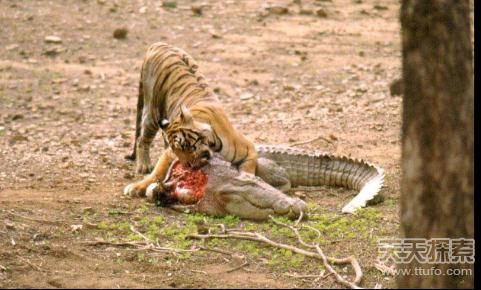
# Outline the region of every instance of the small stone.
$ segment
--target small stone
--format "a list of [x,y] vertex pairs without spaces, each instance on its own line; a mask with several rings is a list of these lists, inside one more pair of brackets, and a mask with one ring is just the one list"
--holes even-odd
[[325,9],[323,8],[319,8],[321,9],[316,10],[316,15],[322,18],[327,18],[328,15]]
[[238,253],[233,253],[231,257],[232,257],[232,262],[236,265],[242,265],[240,264],[244,263],[245,259],[245,255]]
[[176,8],[177,6],[177,2],[175,1],[163,1],[162,3],[162,7],[169,8]]
[[62,39],[60,37],[56,36],[46,36],[44,40],[46,44],[47,43],[58,44],[62,43]]
[[248,83],[253,86],[255,86],[259,85],[259,82],[255,79],[252,80]]
[[6,50],[9,51],[15,50],[19,48],[19,45],[17,44],[13,44],[6,46]]
[[24,118],[24,115],[22,114],[16,114],[12,117],[12,121],[19,120]]
[[388,10],[388,7],[387,6],[379,5],[374,5],[374,6],[373,8],[377,10]]
[[329,138],[334,141],[338,140],[338,139],[335,135],[331,134],[330,133]]
[[359,81],[360,79],[358,75],[352,75],[346,79],[349,81]]
[[365,15],[370,15],[370,12],[364,9],[363,8],[360,12],[360,14]]
[[401,79],[396,79],[390,83],[390,92],[391,96],[400,96],[403,94],[404,88],[403,80],[400,78]]
[[302,8],[301,10],[300,8],[299,14],[304,15],[313,15],[314,13],[312,9]]
[[9,144],[12,145],[13,145],[18,142],[28,141],[28,138],[25,136],[21,134],[15,134],[11,139],[10,137]]
[[193,5],[192,4],[191,9],[194,15],[198,15],[199,16],[203,14],[203,6],[201,5]]
[[124,177],[124,179],[130,180],[134,178],[134,175],[132,173],[128,172],[126,172],[123,177]]
[[240,95],[240,100],[246,100],[251,99],[254,95],[251,93],[247,92]]
[[86,214],[91,215],[95,213],[95,210],[91,207],[86,207],[82,209],[83,214]]
[[287,14],[289,11],[290,10],[286,7],[277,5],[276,6],[272,6],[268,8],[268,11],[273,14],[284,15],[282,14]]
[[302,87],[300,85],[296,84],[295,85],[287,84],[288,85],[284,85],[283,88],[286,91],[293,91],[298,90]]
[[360,86],[355,89],[355,90],[358,95],[361,95],[367,92],[368,90],[368,86],[364,83],[363,83],[359,85]]
[[65,51],[65,48],[59,47],[49,47],[44,49],[43,54],[47,56],[56,56],[62,52]]
[[211,32],[211,34],[212,38],[217,39],[223,38],[221,37],[223,36],[215,32]]
[[32,237],[32,241],[37,242],[41,241],[47,238],[46,237],[44,234],[40,233],[35,233]]
[[127,36],[128,31],[127,28],[116,28],[113,33],[113,37],[116,39],[125,39]]
[[307,195],[303,192],[299,191],[295,191],[297,192],[294,192],[294,196],[298,197],[298,198],[303,200],[306,199]]
[[147,11],[147,7],[146,6],[142,6],[139,10],[140,15],[141,14],[145,14]]
[[70,227],[72,232],[79,232],[83,227],[83,225],[71,225]]
[[79,87],[79,91],[83,92],[87,92],[90,91],[91,87],[88,85],[83,85]]
[[4,220],[4,223],[7,230],[15,230],[16,228],[14,223],[9,220]]

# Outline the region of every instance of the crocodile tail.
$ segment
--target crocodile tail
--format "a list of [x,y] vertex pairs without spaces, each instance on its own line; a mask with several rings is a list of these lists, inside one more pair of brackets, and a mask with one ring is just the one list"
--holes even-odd
[[372,165],[376,170],[377,174],[371,177],[364,182],[358,194],[347,204],[340,210],[344,213],[353,213],[358,209],[366,206],[368,201],[372,200],[376,196],[377,196],[384,183],[384,170],[380,168],[376,167]]
[[259,156],[271,159],[285,169],[293,186],[319,186],[323,185],[334,186],[341,186],[346,188],[359,190],[359,193],[347,205],[343,207],[342,212],[351,213],[364,206],[379,193],[384,181],[384,170],[374,165],[363,160],[359,160],[344,156],[336,156],[317,151],[278,145],[258,145],[256,148]]

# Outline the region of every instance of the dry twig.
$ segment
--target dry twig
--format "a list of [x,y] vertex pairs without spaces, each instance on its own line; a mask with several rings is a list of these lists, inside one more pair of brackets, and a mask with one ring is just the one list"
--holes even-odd
[[377,270],[379,270],[382,274],[387,275],[395,276],[395,265],[389,266],[387,266],[384,262],[378,261],[374,265]]
[[200,245],[202,246],[198,246],[199,250],[214,252],[219,253],[226,255],[231,256],[234,254],[231,252],[216,248],[211,248],[207,247]]
[[242,268],[243,268],[248,265],[249,265],[249,262],[245,261],[245,262],[238,266],[227,270],[224,272],[229,273],[230,273]]
[[20,260],[21,260],[27,264],[34,269],[40,272],[44,272],[44,270],[43,270],[38,266],[34,264],[27,259],[19,256]]
[[318,140],[322,140],[328,143],[332,144],[332,141],[322,136],[318,136],[316,137],[308,140],[295,142],[289,144],[289,146],[296,146],[303,145],[314,142]]
[[146,243],[144,242],[111,242],[105,241],[101,240],[103,241],[90,241],[80,242],[83,244],[91,246],[105,245],[119,247],[138,247],[142,245],[146,245]]
[[[358,284],[359,284],[362,278],[362,271],[358,262],[353,256],[346,257],[341,259],[337,258],[328,257],[325,255],[320,247],[319,243],[311,244],[306,243],[301,237],[298,229],[294,226],[282,223],[276,220],[272,217],[270,217],[273,222],[278,225],[286,227],[293,231],[297,238],[299,243],[307,248],[311,248],[315,249],[322,261],[327,270],[333,275],[339,283],[350,288],[355,289],[359,288]],[[334,269],[329,263],[338,264],[351,264],[354,270],[355,274],[355,278],[353,282],[349,282],[337,273]],[[309,226],[302,226],[315,232],[316,232],[318,240],[321,236],[320,231],[316,229]]]
[[[195,234],[187,236],[188,238],[197,239],[210,239],[214,238],[225,239],[235,239],[248,240],[262,242],[274,247],[286,249],[291,251],[308,257],[317,259],[322,261],[329,274],[333,274],[337,282],[347,287],[354,289],[360,289],[358,285],[362,278],[362,271],[357,260],[352,256],[340,259],[336,258],[328,257],[324,254],[318,243],[316,244],[309,244],[304,241],[300,235],[297,226],[301,218],[296,221],[295,226],[288,225],[280,222],[271,217],[270,217],[273,222],[281,226],[289,228],[296,236],[299,243],[306,248],[314,249],[315,251],[311,251],[290,245],[276,242],[257,232],[248,232],[226,229],[223,233],[217,234]],[[330,263],[337,264],[351,264],[355,273],[355,278],[353,282],[347,280],[337,273]],[[315,231],[320,238],[320,233],[318,230],[305,226],[304,227]]]
[[44,219],[33,218],[29,217],[14,213],[15,212],[9,211],[8,214],[13,216],[27,220],[41,223],[45,224],[58,225],[63,225],[63,223],[59,221],[44,220]]

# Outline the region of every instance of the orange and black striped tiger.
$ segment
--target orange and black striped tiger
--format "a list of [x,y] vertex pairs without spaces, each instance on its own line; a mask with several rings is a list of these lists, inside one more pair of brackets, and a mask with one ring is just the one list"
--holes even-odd
[[151,45],[148,49],[142,65],[137,108],[135,142],[133,152],[127,159],[136,160],[137,173],[148,173],[151,169],[149,149],[158,130],[162,129],[164,137],[164,144],[168,146],[161,156],[152,172],[139,182],[133,183],[125,187],[124,193],[133,196],[143,196],[148,186],[152,183],[162,181],[166,174],[170,163],[177,157],[182,164],[194,167],[200,167],[212,156],[213,152],[219,152],[226,161],[230,161],[241,170],[254,174],[256,169],[257,155],[253,143],[248,140],[231,125],[216,95],[207,84],[203,75],[198,72],[198,66],[192,57],[183,50],[161,42]]

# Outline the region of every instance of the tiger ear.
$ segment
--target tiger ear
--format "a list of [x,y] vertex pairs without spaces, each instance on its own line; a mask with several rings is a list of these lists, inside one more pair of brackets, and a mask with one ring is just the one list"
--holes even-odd
[[163,130],[167,128],[170,124],[170,122],[166,119],[162,119],[159,123],[160,128]]
[[204,136],[208,136],[212,133],[213,129],[212,128],[209,124],[205,123],[203,123],[199,122],[199,127],[201,131]]
[[188,124],[192,123],[193,117],[192,119],[192,115],[190,111],[185,105],[181,105],[181,110],[180,117],[182,121],[184,124]]

